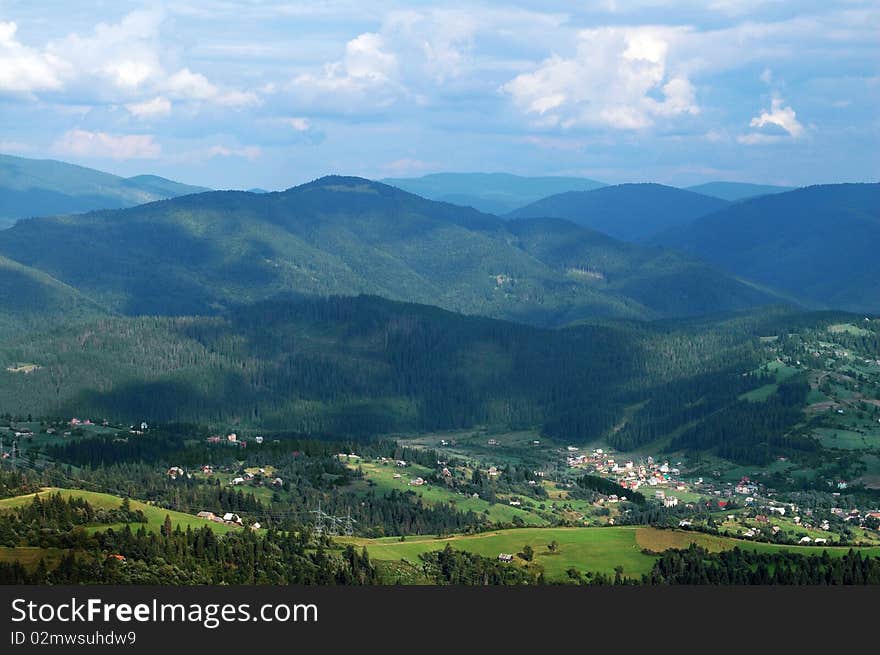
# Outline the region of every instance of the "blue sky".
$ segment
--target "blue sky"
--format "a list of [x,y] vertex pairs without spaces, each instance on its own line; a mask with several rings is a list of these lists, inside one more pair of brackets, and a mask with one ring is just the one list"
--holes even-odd
[[148,172],[218,188],[285,188],[330,172],[376,177],[411,176],[440,171],[505,171],[529,175],[581,175],[612,183],[649,180],[681,185],[720,179],[786,184],[878,180],[880,169],[880,5],[877,1],[681,0],[498,2],[241,2],[210,0],[152,3],[0,0],[0,153],[61,159],[126,175]]

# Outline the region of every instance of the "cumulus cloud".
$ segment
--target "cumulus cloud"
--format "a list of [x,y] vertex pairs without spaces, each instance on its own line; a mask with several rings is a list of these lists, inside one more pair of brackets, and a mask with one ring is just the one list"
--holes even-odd
[[259,104],[259,98],[254,92],[233,91],[221,91],[217,86],[210,82],[205,75],[193,72],[188,68],[183,68],[167,78],[161,85],[168,94],[175,98],[199,101],[209,101],[221,105],[232,107],[242,107]]
[[59,89],[63,85],[58,72],[64,63],[51,53],[41,52],[25,46],[16,39],[18,27],[15,22],[0,22],[0,92],[29,92]]
[[56,141],[53,147],[54,151],[63,155],[87,158],[108,158],[118,160],[141,159],[157,159],[161,154],[161,145],[155,142],[153,135],[143,134],[116,135],[103,132],[94,132],[78,129],[74,129],[67,132]]
[[579,32],[575,54],[571,57],[551,56],[530,72],[522,73],[503,85],[502,89],[520,109],[536,118],[539,125],[569,127],[581,125],[595,125],[628,130],[644,128],[653,124],[658,117],[673,117],[699,114],[694,86],[686,76],[668,69],[669,46],[679,35],[683,28],[655,27],[604,27]]
[[796,113],[790,106],[783,106],[783,100],[777,97],[772,100],[771,105],[771,109],[763,111],[759,116],[753,118],[750,122],[750,127],[762,128],[768,125],[775,125],[780,127],[793,137],[798,137],[803,133],[804,129],[800,122],[797,120]]
[[125,107],[130,113],[139,118],[147,119],[164,117],[170,114],[172,105],[168,99],[161,96],[156,97],[142,102],[125,104]]
[[16,39],[17,27],[16,23],[0,23],[0,92],[5,91],[38,93],[48,91],[54,92],[53,99],[62,103],[68,97],[80,104],[85,101],[91,104],[124,104],[133,115],[140,117],[153,117],[169,114],[172,108],[171,100],[194,103],[206,103],[235,108],[257,105],[260,98],[252,91],[221,87],[211,82],[204,74],[169,65],[166,51],[161,42],[160,28],[164,19],[162,11],[132,11],[116,24],[99,23],[87,34],[72,33],[63,38],[50,41],[38,49],[25,46]]
[[748,145],[774,143],[787,138],[797,139],[805,133],[805,127],[798,121],[796,113],[792,107],[784,105],[784,99],[775,96],[771,102],[770,110],[764,110],[758,115],[751,119],[749,126],[757,130],[737,138],[739,142]]
[[364,33],[347,42],[343,59],[325,65],[321,73],[304,73],[296,77],[293,82],[293,90],[299,93],[307,99],[318,102],[330,100],[334,104],[340,101],[346,103],[356,100],[365,101],[369,100],[372,104],[385,105],[389,104],[401,89],[397,80],[398,74],[398,61],[396,56],[385,49],[385,42],[379,33]]

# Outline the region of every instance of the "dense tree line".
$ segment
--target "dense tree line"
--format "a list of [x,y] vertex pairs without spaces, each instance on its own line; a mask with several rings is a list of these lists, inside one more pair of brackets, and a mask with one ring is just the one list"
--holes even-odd
[[805,555],[788,552],[764,553],[735,549],[712,554],[703,548],[692,544],[688,549],[664,551],[644,581],[650,584],[727,585],[880,585],[880,558],[863,555],[858,551],[851,550],[843,556],[833,557],[825,551],[820,555]]
[[375,584],[379,582],[376,571],[366,553],[347,546],[341,553],[328,551],[323,545],[314,546],[301,536],[271,531],[263,536],[244,529],[219,537],[209,528],[152,532],[141,528],[134,532],[126,525],[122,530],[99,532],[80,545],[88,548],[68,552],[55,567],[41,560],[35,571],[29,572],[20,564],[0,563],[0,584],[160,584],[165,585],[270,584],[275,585],[298,584]]

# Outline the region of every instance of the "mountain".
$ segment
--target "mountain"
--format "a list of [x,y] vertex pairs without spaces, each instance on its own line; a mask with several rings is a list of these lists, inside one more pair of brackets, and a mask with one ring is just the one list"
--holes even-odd
[[[0,234],[0,254],[48,273],[120,314],[213,314],[239,303],[253,302],[286,293],[317,295],[369,293],[399,300],[428,303],[461,312],[507,318],[540,325],[555,325],[592,316],[657,317],[730,310],[776,300],[769,294],[758,293],[739,281],[721,277],[689,258],[655,248],[627,247],[563,221],[543,226],[544,235],[526,234],[528,228],[464,207],[428,200],[383,184],[362,179],[331,176],[278,193],[216,192],[192,195],[122,210],[24,220]],[[541,248],[545,238],[572,245],[564,260]],[[655,296],[650,286],[677,274],[680,288]],[[705,301],[716,285],[727,292],[713,304]],[[621,292],[639,286],[638,300]]]
[[0,256],[0,334],[0,339],[19,333],[54,325],[75,322],[104,314],[103,309],[74,289],[44,273]]
[[733,202],[759,196],[785,192],[796,188],[791,187],[734,182],[716,181],[685,188],[693,192]]
[[601,182],[585,178],[569,177],[526,177],[502,173],[438,173],[416,178],[389,178],[381,181],[429,199],[473,207],[481,211],[498,215],[503,215],[517,208],[545,197],[567,191],[592,189],[604,186]]
[[545,198],[509,213],[508,218],[550,217],[563,218],[625,241],[640,241],[671,227],[687,223],[694,219],[724,208],[728,202],[689,191],[652,183],[639,183],[611,186],[589,191],[570,191]]
[[206,191],[205,188],[186,185],[153,175],[143,175],[125,178],[95,170],[54,160],[36,160],[0,154],[0,228],[10,225],[18,219],[27,217],[78,213],[92,210],[124,208],[151,201]]
[[372,296],[318,299],[276,299],[236,308],[218,317],[110,317],[84,324],[28,333],[0,344],[0,409],[16,414],[106,417],[123,422],[149,416],[150,422],[184,421],[345,437],[487,427],[501,431],[534,429],[566,443],[588,443],[599,439],[622,452],[650,446],[652,452],[713,452],[737,462],[769,464],[783,453],[814,464],[821,445],[800,430],[808,400],[808,381],[824,374],[824,356],[801,362],[805,347],[834,349],[825,339],[842,340],[853,336],[833,328],[848,325],[866,336],[843,342],[861,354],[875,343],[880,325],[857,316],[811,315],[775,309],[710,319],[657,322],[606,321],[554,330],[448,312],[431,306],[399,303]]
[[783,291],[815,305],[855,311],[880,312],[880,183],[821,185],[747,200],[658,236],[655,242],[692,253],[725,270]]
[[[670,250],[626,243],[561,219],[541,219],[517,219],[509,222],[509,230],[516,235],[522,248],[549,266],[556,268],[568,278],[588,281],[594,288],[627,298],[651,309],[654,315],[667,316],[700,315],[742,309],[785,300],[744,280],[739,280],[713,269],[700,260],[683,256]],[[576,320],[576,316],[568,316],[569,320]]]

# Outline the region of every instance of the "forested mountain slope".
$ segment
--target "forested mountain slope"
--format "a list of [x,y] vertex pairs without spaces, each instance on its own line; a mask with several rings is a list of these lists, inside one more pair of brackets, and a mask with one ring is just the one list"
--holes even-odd
[[469,208],[427,200],[389,186],[357,178],[329,177],[279,193],[216,192],[188,196],[122,210],[26,220],[0,233],[0,254],[45,272],[119,312],[127,314],[183,315],[217,313],[240,302],[254,302],[283,292],[316,295],[370,293],[394,299],[434,304],[455,311],[513,319],[540,325],[554,325],[594,315],[651,318],[737,309],[775,301],[773,296],[716,273],[684,256],[623,246],[566,223],[542,223],[548,239],[572,244],[566,260],[557,260],[532,237],[520,239],[525,228]]

